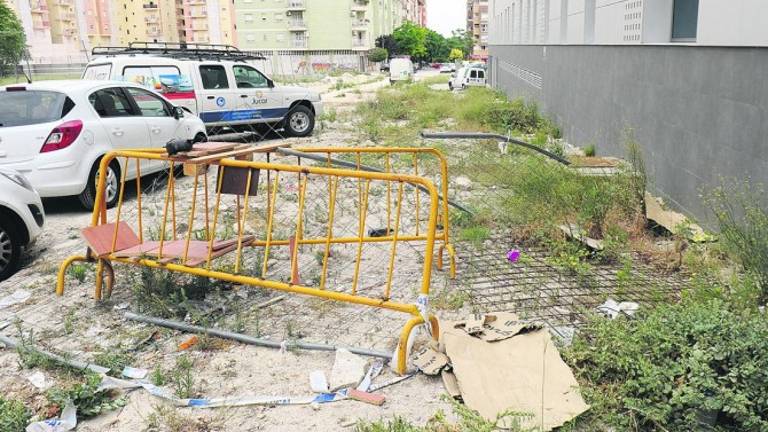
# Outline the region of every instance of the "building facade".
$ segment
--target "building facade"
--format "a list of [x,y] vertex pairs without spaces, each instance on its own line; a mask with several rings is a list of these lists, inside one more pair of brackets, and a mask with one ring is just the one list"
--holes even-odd
[[603,44],[620,45],[677,43],[682,44],[715,46],[768,46],[768,2],[760,0],[741,0],[737,1],[717,0],[491,0],[492,30],[490,38],[492,44]]
[[693,217],[706,225],[711,214],[700,196],[719,184],[722,178],[751,178],[755,182],[768,184],[768,91],[764,74],[768,67],[768,2],[754,0],[490,0],[489,72],[491,84],[513,98],[522,97],[533,101],[559,125],[567,142],[580,146],[595,145],[599,154],[623,157],[628,133],[641,145],[652,192],[664,198],[668,205]]
[[489,9],[488,0],[467,0],[467,20],[466,31],[472,34],[473,42],[473,52],[469,54],[474,58],[486,59],[488,55],[488,19]]
[[367,50],[375,46],[375,39],[384,34],[389,34],[404,21],[425,22],[425,0],[235,0],[237,38],[240,48],[251,50],[278,49],[311,50]]

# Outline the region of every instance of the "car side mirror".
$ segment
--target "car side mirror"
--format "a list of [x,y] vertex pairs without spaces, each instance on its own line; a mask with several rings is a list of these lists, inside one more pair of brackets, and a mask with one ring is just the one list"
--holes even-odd
[[275,86],[274,81],[271,79],[267,78],[267,84],[269,88],[274,88]]
[[177,120],[178,120],[184,117],[184,112],[183,108],[178,106],[174,106],[173,109],[173,117]]

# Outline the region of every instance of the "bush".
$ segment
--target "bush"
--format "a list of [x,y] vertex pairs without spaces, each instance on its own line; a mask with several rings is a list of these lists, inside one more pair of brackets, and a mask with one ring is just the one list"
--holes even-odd
[[0,396],[0,431],[5,432],[22,432],[30,421],[31,413],[23,403],[16,400],[7,400]]
[[372,62],[377,62],[375,63],[386,61],[389,55],[388,50],[384,48],[374,48],[368,52],[368,60]]
[[711,192],[707,200],[714,214],[719,226],[720,234],[725,250],[737,258],[744,268],[746,272],[755,278],[761,290],[761,301],[768,301],[768,212],[764,206],[764,190],[762,186],[752,185],[747,180],[740,184],[730,180]]
[[584,152],[585,156],[590,157],[594,157],[596,154],[596,148],[595,144],[590,144],[585,147]]
[[613,320],[595,316],[591,319],[564,355],[576,372],[592,410],[576,421],[576,427],[588,426],[584,430],[603,429],[608,426],[623,430],[657,430],[680,431],[704,430],[729,431],[735,430],[754,431],[768,429],[768,399],[764,390],[768,384],[768,321],[761,313],[755,312],[737,314],[720,298],[703,301],[688,300],[678,304],[660,306],[653,310],[641,309],[636,319],[620,318]]

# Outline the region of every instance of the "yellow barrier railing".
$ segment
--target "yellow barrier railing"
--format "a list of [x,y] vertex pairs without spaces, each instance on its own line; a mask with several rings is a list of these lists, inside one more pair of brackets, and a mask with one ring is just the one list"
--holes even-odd
[[[101,299],[105,272],[109,294],[114,283],[113,263],[130,264],[322,298],[402,312],[411,316],[401,332],[398,344],[397,371],[405,373],[408,338],[414,326],[427,323],[437,341],[439,330],[437,320],[427,311],[436,238],[452,254],[449,243],[447,209],[432,181],[419,175],[282,164],[244,160],[207,158],[204,163],[170,157],[161,149],[113,151],[101,159],[100,172],[104,172],[113,160],[120,158],[123,167],[135,162],[137,173],[144,163],[166,163],[170,174],[179,163],[194,167],[191,191],[187,194],[176,193],[178,181],[169,174],[156,241],[147,231],[149,212],[143,206],[147,200],[142,200],[141,177],[137,177],[136,221],[139,231],[135,234],[124,216],[126,175],[125,167],[121,174],[118,200],[112,222],[108,221],[104,200],[106,189],[105,176],[99,176],[96,199],[90,227],[82,231],[90,246],[87,255],[69,257],[60,267],[56,293],[63,296],[66,268],[76,261],[97,261],[95,299]],[[424,244],[418,295],[414,304],[392,299],[393,277],[397,271],[398,243],[417,242]],[[359,287],[362,274],[363,246],[390,244],[382,295],[363,294]],[[350,286],[327,289],[332,245],[354,245],[355,257]],[[322,191],[328,194],[323,235],[307,235],[305,224],[308,195],[319,182],[323,184]],[[318,256],[321,272],[316,284],[302,284],[299,280],[299,249],[312,245],[323,249]],[[339,220],[350,216],[337,202],[346,182],[355,182],[357,208],[353,212],[354,234],[337,235]],[[386,190],[386,230],[378,233],[365,232],[375,199],[374,191]],[[289,247],[290,283],[270,274],[268,263],[275,247]],[[438,151],[400,148],[391,152],[412,153],[431,152],[441,161],[443,196],[447,197],[447,165]],[[222,200],[226,194],[235,195],[236,215],[232,224],[221,217]],[[244,263],[244,252],[261,247],[261,262],[254,275],[247,272],[252,268]],[[413,198],[415,223],[404,220],[406,187],[416,191]],[[295,223],[291,235],[287,236],[284,228],[277,233],[286,206]],[[234,266],[214,269],[212,261],[230,252],[234,253]],[[296,189],[283,197],[279,191],[287,176],[298,179]],[[264,214],[264,231],[259,233],[248,216],[262,210]],[[217,166],[214,198],[210,199],[208,166]],[[344,149],[305,148],[301,151],[332,153],[348,152]],[[217,229],[226,224],[224,232],[236,237],[217,241]],[[390,149],[353,149],[352,153],[378,152],[389,155]],[[188,211],[186,219],[176,214],[179,209]],[[190,195],[188,204],[179,205],[179,200]],[[188,222],[186,228],[177,224],[177,219]],[[198,222],[201,206],[204,216],[202,223]],[[442,221],[442,229],[438,232],[438,220]],[[425,224],[421,219],[422,210],[426,216]],[[413,167],[418,173],[418,161]]]

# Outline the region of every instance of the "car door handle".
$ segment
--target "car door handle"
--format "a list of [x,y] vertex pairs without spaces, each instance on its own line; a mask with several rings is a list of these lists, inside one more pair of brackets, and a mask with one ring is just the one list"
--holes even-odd
[[123,136],[124,133],[123,130],[119,129],[115,128],[117,129],[112,129],[112,134],[119,137],[122,136]]
[[207,96],[207,99],[212,100],[216,97],[214,96]]
[[154,128],[151,128],[152,133],[157,134],[161,133],[161,128],[156,127],[152,127]]
[[242,98],[247,98],[248,96],[249,95],[244,94],[239,96]]

